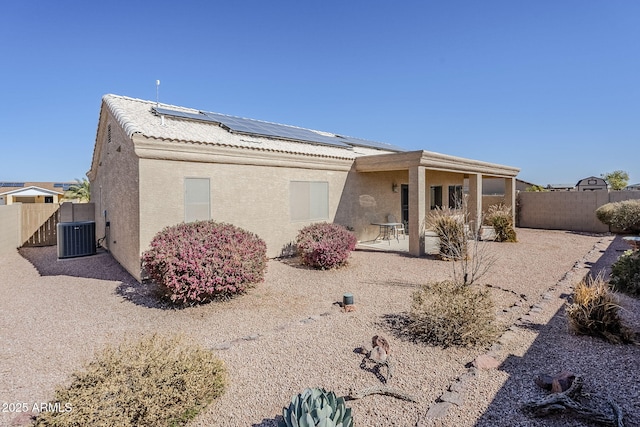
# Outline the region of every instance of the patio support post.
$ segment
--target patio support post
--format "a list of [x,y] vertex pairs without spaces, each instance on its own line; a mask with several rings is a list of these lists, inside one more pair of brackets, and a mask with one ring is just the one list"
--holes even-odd
[[516,184],[516,180],[515,176],[510,178],[505,178],[505,202],[506,206],[511,207],[513,224],[515,224],[516,206],[516,190],[515,192]]
[[426,175],[424,166],[415,166],[409,168],[409,251],[411,255],[418,256],[424,255],[425,251],[424,240],[422,236],[423,231],[423,225],[426,214]]
[[473,221],[474,229],[478,230],[481,225],[482,212],[483,208],[482,201],[482,174],[469,174],[469,190],[468,209],[469,221]]

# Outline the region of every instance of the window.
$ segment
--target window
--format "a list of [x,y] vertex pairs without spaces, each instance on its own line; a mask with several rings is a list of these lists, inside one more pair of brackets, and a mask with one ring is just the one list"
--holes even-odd
[[53,196],[45,196],[44,199],[44,203],[53,203]]
[[434,186],[430,187],[430,207],[432,210],[437,208],[441,208],[442,206],[442,186]]
[[185,222],[191,222],[199,220],[208,220],[211,218],[210,211],[210,183],[208,178],[185,178]]
[[463,189],[462,185],[454,185],[449,187],[449,208],[454,209],[462,209],[463,193]]
[[290,181],[290,221],[329,220],[328,197],[328,182]]

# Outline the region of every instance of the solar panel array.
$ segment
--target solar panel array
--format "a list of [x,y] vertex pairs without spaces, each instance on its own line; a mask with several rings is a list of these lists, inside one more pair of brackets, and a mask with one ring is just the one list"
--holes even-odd
[[395,151],[405,151],[400,148],[389,144],[330,134],[326,134],[303,128],[237,117],[211,112],[192,113],[157,107],[151,109],[155,114],[216,123],[234,132],[299,141],[348,148],[355,146],[367,147]]
[[24,187],[26,183],[22,182],[0,182],[0,187]]

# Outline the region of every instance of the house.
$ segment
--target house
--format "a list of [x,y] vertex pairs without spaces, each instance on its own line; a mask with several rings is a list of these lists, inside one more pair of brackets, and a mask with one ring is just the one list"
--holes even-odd
[[640,183],[636,184],[634,184],[626,186],[625,189],[626,190],[632,190],[636,191],[640,190]]
[[587,191],[604,190],[608,190],[608,184],[603,178],[591,176],[580,180],[575,186],[577,191]]
[[0,205],[10,205],[14,203],[60,203],[64,196],[64,191],[68,189],[71,183],[35,182],[0,182]]
[[267,243],[268,257],[279,256],[289,247],[302,227],[317,221],[335,222],[350,227],[361,241],[373,240],[379,231],[373,223],[385,221],[390,213],[407,225],[410,253],[417,256],[424,254],[424,239],[420,238],[425,216],[430,207],[450,205],[462,193],[468,193],[471,217],[478,218],[482,210],[482,184],[484,178],[499,178],[505,182],[505,204],[514,207],[516,168],[426,151],[406,151],[396,146],[326,132],[231,116],[115,95],[105,95],[102,101],[91,168],[87,174],[91,184],[91,200],[95,205],[97,238],[104,238],[103,244],[134,277],[141,279],[140,256],[157,232],[163,228],[177,223],[205,219],[231,223],[257,234]]

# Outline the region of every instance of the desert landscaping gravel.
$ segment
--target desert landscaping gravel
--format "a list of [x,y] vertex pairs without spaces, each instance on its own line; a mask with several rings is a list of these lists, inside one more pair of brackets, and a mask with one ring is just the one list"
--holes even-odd
[[[584,403],[607,409],[606,398],[615,401],[622,409],[626,426],[640,426],[640,346],[609,344],[597,338],[572,335],[568,330],[563,308],[573,288],[587,273],[606,270],[627,247],[619,236],[522,229],[517,229],[519,243],[486,243],[498,260],[477,286],[489,287],[503,335],[491,348],[440,348],[414,342],[402,333],[403,321],[411,305],[411,294],[423,283],[451,278],[452,263],[427,257],[415,258],[405,254],[362,248],[352,253],[348,267],[320,272],[300,266],[296,259],[269,260],[266,279],[241,298],[177,310],[158,302],[153,284],[138,284],[106,251],[92,257],[57,260],[55,247],[27,248],[0,257],[0,404],[26,403],[29,408],[52,399],[57,386],[69,384],[71,375],[94,357],[95,352],[109,345],[153,333],[181,334],[213,350],[226,364],[229,376],[228,390],[189,425],[196,426],[219,426],[274,427],[289,398],[307,387],[318,386],[342,395],[382,384],[386,370],[375,371],[356,350],[375,335],[383,335],[389,341],[395,366],[394,375],[386,385],[416,398],[416,403],[381,394],[346,402],[353,410],[355,426],[595,426],[599,424],[568,414],[535,419],[522,409],[525,403],[548,395],[533,382],[537,374],[569,370],[584,377]],[[640,302],[620,295],[623,317],[631,328],[640,333]],[[0,412],[0,425],[29,425],[30,413]],[[355,311],[344,312],[339,303],[346,292],[354,295]],[[479,356],[495,362],[497,367],[472,367]]]

